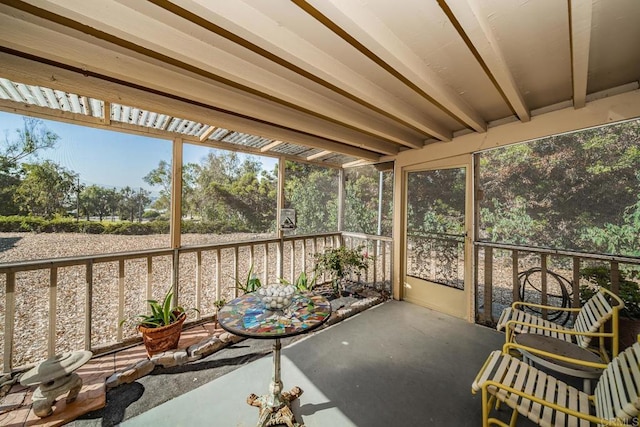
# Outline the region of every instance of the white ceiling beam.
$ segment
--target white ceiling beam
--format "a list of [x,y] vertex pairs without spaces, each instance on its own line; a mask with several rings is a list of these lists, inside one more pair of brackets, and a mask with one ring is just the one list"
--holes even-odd
[[284,143],[282,142],[284,141],[276,140],[275,140],[261,148],[260,151],[264,153],[265,152],[267,152],[276,147]]
[[334,141],[298,131],[216,109],[172,98],[88,75],[81,70],[74,71],[57,67],[6,53],[0,51],[0,75],[12,80],[45,87],[55,85],[55,89],[77,93],[109,102],[133,106],[162,114],[193,120],[203,123],[214,122],[227,129],[233,129],[271,139],[285,140],[294,144],[321,149],[329,149],[335,152],[359,158],[378,160],[381,156],[371,151],[339,143]]
[[37,18],[32,23],[4,15],[0,27],[0,44],[44,58],[62,62],[77,68],[107,76],[165,93],[288,128],[298,130],[330,140],[382,154],[396,155],[400,148],[395,144],[349,127],[313,116],[254,94],[164,63],[131,51],[126,51],[104,43],[95,44],[95,39],[84,34],[69,31],[59,32],[47,27],[59,28],[55,25]]
[[574,108],[583,108],[586,104],[588,73],[590,44],[592,20],[592,0],[570,0],[569,4],[571,39],[571,57],[573,88],[573,100]]
[[[271,100],[336,123],[343,124],[397,144],[413,148],[419,148],[421,139],[416,133],[380,115],[377,120],[371,120],[369,113],[363,107],[345,99],[270,60],[260,56],[250,50],[222,38],[209,30],[171,13],[163,11],[150,2],[131,2],[127,0],[112,2],[107,9],[94,2],[81,2],[70,3],[66,0],[49,0],[46,6],[48,10],[122,39],[149,50],[156,52],[232,82]],[[42,8],[42,1],[26,0],[26,2]]]
[[501,51],[499,47],[499,43],[491,29],[488,20],[480,12],[475,0],[437,0],[456,28],[460,28],[464,32],[461,35],[476,58],[488,74],[488,76],[494,83],[521,121],[525,122],[530,120],[530,113],[518,88]]
[[327,150],[323,150],[325,151],[322,151],[306,157],[306,160],[310,161],[311,160],[317,159],[321,157],[328,156],[326,155],[332,154],[332,152]]
[[349,162],[342,164],[342,168],[347,168],[351,167],[362,166],[370,163],[372,163],[367,161],[360,159],[358,160],[357,160]]
[[209,126],[209,128],[199,137],[200,141],[204,141],[210,137],[217,128],[216,126]]
[[[208,0],[174,0],[173,3],[208,21],[225,28],[251,44],[243,47],[250,49],[259,54],[268,51],[270,58],[290,70],[305,77],[369,110],[382,115],[404,126],[409,126],[418,131],[435,137],[441,140],[449,140],[453,137],[451,130],[428,117],[422,112],[394,94],[368,80],[366,75],[358,73],[327,52],[301,37],[293,30],[282,24],[277,16],[283,7],[274,7],[277,3],[246,2],[239,0],[232,2],[212,2]],[[420,141],[405,140],[403,145],[413,148],[421,148]]]
[[[365,4],[340,0],[310,0],[315,7],[334,21],[349,22],[349,26],[343,26],[344,30],[354,37],[368,50],[373,53],[375,57],[371,59],[417,93],[433,102],[445,112],[449,114],[465,125],[479,132],[485,132],[487,125],[483,118],[437,76],[422,59],[397,37],[381,19],[373,14]],[[339,21],[333,17],[337,14],[341,14]]]

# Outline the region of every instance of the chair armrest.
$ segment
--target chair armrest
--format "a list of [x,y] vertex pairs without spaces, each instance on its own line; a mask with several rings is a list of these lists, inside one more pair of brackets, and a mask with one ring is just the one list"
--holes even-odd
[[553,353],[548,352],[535,348],[522,345],[515,343],[507,343],[503,345],[503,353],[510,354],[511,349],[519,350],[523,350],[530,353],[574,364],[593,368],[604,369],[609,365],[606,363],[600,363],[585,361],[584,360],[571,358]]
[[541,330],[550,331],[562,334],[577,336],[600,337],[610,337],[614,336],[614,332],[581,332],[570,329],[566,329],[554,328],[525,322],[516,320],[510,320],[505,324],[505,328],[513,330],[512,325],[519,325],[526,326],[537,329]]
[[534,303],[522,301],[517,301],[512,303],[511,307],[516,310],[520,306],[533,307],[531,308],[547,309],[553,311],[578,312],[582,309],[580,308],[576,308],[566,307],[566,308],[554,306],[545,305]]

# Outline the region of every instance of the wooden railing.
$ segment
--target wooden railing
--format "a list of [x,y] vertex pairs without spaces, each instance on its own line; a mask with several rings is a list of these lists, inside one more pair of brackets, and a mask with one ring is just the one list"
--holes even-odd
[[251,270],[264,282],[276,282],[280,277],[292,281],[303,271],[310,273],[314,266],[314,255],[328,248],[363,243],[372,253],[369,271],[362,281],[370,286],[390,288],[392,273],[391,238],[348,233],[311,234],[269,239],[183,247],[178,249],[156,249],[132,252],[19,262],[0,264],[0,286],[4,280],[3,310],[2,351],[2,373],[21,369],[47,357],[67,351],[85,349],[100,353],[119,349],[138,341],[138,335],[133,326],[119,321],[147,311],[147,299],[160,299],[172,286],[179,306],[198,308],[199,313],[188,320],[192,323],[210,319],[215,312],[215,302],[222,299],[228,300],[237,296],[236,278],[243,282]]
[[[611,290],[619,295],[621,270],[638,270],[640,266],[640,258],[546,248],[541,248],[484,242],[476,242],[475,246],[476,320],[487,325],[494,325],[503,308],[515,301],[524,300],[531,301],[547,305],[580,307],[580,286],[588,283],[581,275],[581,269],[588,266],[603,266],[610,270]],[[542,312],[543,317],[552,316],[554,313]]]

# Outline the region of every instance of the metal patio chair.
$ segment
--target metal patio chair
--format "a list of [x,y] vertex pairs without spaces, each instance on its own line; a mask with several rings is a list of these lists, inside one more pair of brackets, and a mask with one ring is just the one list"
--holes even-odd
[[[604,426],[625,426],[636,425],[640,401],[640,343],[636,342],[612,360],[605,368],[592,395],[579,390],[508,354],[508,343],[503,351],[497,350],[491,353],[472,383],[472,393],[482,392],[482,407],[483,427],[494,425],[515,427],[519,415],[524,415],[539,426],[573,426],[588,427],[594,424]],[[497,409],[500,403],[505,403],[512,411],[509,425],[501,420],[490,416],[495,403]]]
[[[623,301],[615,294],[604,288],[600,288],[581,308],[562,308],[520,301],[515,302],[509,307],[504,309],[496,326],[497,330],[505,330],[507,343],[512,342],[515,334],[526,333],[533,333],[546,335],[574,343],[584,348],[588,348],[593,338],[599,338],[599,346],[598,350],[602,359],[606,361],[610,361],[605,346],[605,338],[612,338],[612,356],[615,357],[619,351],[618,337],[619,333],[619,312],[624,306]],[[566,327],[545,319],[535,314],[524,311],[520,307],[529,307],[541,310],[560,310],[578,313],[572,327]],[[611,319],[612,323],[610,332],[605,331],[605,323]]]

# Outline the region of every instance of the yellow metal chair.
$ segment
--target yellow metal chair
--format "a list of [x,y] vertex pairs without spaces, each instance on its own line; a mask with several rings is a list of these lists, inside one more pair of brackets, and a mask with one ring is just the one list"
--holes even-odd
[[[624,306],[623,301],[616,295],[604,288],[600,288],[581,308],[563,308],[519,301],[513,303],[511,307],[504,309],[497,324],[497,330],[505,330],[507,343],[512,342],[515,334],[524,333],[534,333],[550,336],[574,343],[584,348],[588,348],[593,338],[599,338],[599,353],[603,360],[609,360],[605,346],[605,338],[610,337],[612,341],[612,356],[616,356],[619,351],[618,345],[619,327],[619,312]],[[572,327],[568,328],[523,310],[519,307],[529,307],[544,310],[565,311],[578,313]],[[612,319],[611,332],[606,332],[604,326],[608,319]]]
[[[482,392],[482,405],[483,427],[494,425],[515,427],[519,414],[542,426],[575,426],[588,427],[593,423],[604,426],[624,426],[637,425],[637,418],[640,405],[640,343],[635,343],[617,356],[605,368],[596,387],[593,395],[589,395],[535,368],[508,354],[510,344],[506,344],[504,351],[497,350],[491,353],[472,384],[472,393]],[[509,425],[501,420],[490,416],[494,405],[503,402],[510,407],[512,411]]]

